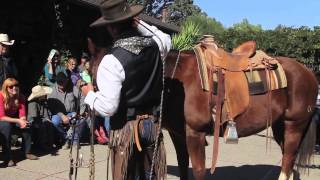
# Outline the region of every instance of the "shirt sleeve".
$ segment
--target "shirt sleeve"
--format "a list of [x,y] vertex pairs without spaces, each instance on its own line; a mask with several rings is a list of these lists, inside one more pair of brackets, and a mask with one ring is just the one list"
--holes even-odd
[[121,64],[118,59],[114,55],[109,54],[104,57],[99,66],[97,72],[97,84],[99,91],[96,92],[90,91],[85,98],[85,103],[89,105],[91,109],[95,109],[98,112],[103,116],[112,116],[117,110],[120,99],[120,95],[123,82],[125,78],[125,73],[123,68]]
[[31,117],[29,118],[33,117],[37,117],[37,103],[34,101],[32,101],[28,103],[28,117]]
[[50,81],[53,77],[53,74],[49,73],[49,68],[47,63],[46,63],[43,69],[45,77],[49,79]]
[[170,50],[172,45],[171,43],[171,39],[170,35],[167,34],[158,29],[157,27],[153,26],[150,25],[141,20],[140,19],[138,26],[137,25],[138,30],[142,35],[147,36],[152,36],[152,37],[156,42],[159,48],[159,50],[161,54],[162,59],[164,59],[167,55]]

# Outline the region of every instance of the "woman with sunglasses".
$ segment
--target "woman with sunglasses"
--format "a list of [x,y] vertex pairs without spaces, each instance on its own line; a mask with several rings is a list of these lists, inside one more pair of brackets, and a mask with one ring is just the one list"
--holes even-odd
[[4,138],[3,148],[4,158],[4,165],[9,167],[16,165],[12,159],[11,154],[11,137],[12,131],[16,131],[17,133],[21,134],[23,139],[24,145],[23,149],[25,153],[25,157],[28,159],[35,160],[39,158],[30,153],[31,147],[31,130],[28,123],[26,119],[25,106],[25,99],[19,92],[19,88],[18,81],[13,78],[7,78],[2,85],[2,89],[0,93],[0,137]]

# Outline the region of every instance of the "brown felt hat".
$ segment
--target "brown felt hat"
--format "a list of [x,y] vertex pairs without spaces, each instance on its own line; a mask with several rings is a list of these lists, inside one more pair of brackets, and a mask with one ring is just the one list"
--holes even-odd
[[144,8],[144,6],[140,5],[136,5],[130,6],[127,4],[125,0],[105,0],[100,4],[100,8],[102,16],[90,25],[92,27],[102,26],[108,24],[110,24],[122,21],[136,16],[142,12]]

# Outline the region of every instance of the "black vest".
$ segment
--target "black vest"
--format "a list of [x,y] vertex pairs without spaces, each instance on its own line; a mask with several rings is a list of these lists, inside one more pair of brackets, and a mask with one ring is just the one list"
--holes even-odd
[[116,47],[111,50],[112,54],[119,60],[122,65],[125,72],[125,79],[122,85],[120,100],[117,112],[112,116],[110,121],[112,129],[117,129],[122,128],[125,123],[129,120],[133,120],[136,115],[143,114],[150,114],[157,115],[160,103],[161,94],[162,88],[162,63],[160,54],[159,49],[155,41],[153,39],[151,45],[142,49],[140,53],[137,55],[131,52],[120,47]]

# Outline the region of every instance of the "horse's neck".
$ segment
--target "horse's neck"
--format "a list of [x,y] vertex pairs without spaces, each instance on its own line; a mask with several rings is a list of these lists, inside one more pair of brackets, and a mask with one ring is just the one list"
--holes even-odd
[[166,66],[165,68],[166,72],[165,72],[167,77],[171,77],[173,73],[177,73],[177,70],[183,68],[185,64],[186,62],[187,64],[187,59],[189,59],[189,57],[195,57],[193,51],[182,51],[180,52],[176,50],[171,50],[168,54],[165,61],[166,61]]

